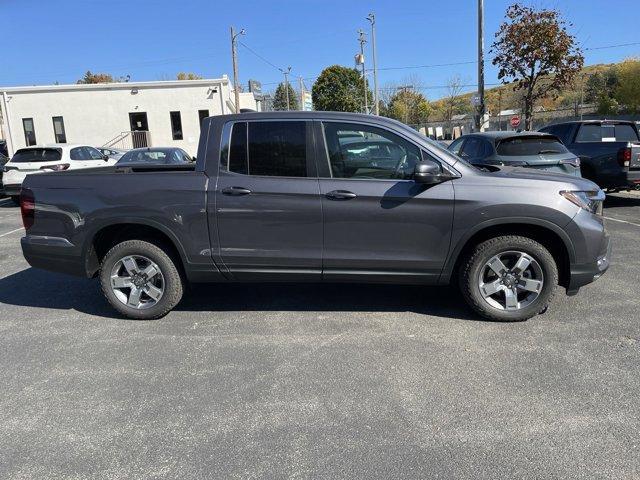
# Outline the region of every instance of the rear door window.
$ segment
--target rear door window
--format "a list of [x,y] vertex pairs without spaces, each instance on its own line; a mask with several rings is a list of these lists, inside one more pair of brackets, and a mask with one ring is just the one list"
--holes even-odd
[[461,151],[460,156],[465,159],[476,158],[482,157],[484,151],[484,147],[483,142],[480,138],[474,137],[468,137]]
[[544,154],[560,154],[569,152],[566,148],[557,138],[551,137],[514,137],[501,140],[497,147],[497,154],[503,156],[524,156]]
[[228,170],[235,173],[258,176],[293,177],[308,177],[307,142],[307,122],[301,121],[264,121],[262,122],[243,122],[234,124],[232,130],[228,158]]
[[57,148],[39,148],[35,149],[21,149],[16,152],[11,160],[12,163],[43,162],[58,161],[62,159],[62,150]]

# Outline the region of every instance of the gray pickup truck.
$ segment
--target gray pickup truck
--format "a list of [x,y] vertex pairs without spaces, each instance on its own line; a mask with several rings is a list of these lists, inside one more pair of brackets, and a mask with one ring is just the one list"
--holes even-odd
[[381,117],[329,112],[267,112],[210,117],[203,122],[196,163],[191,165],[140,165],[91,171],[58,172],[26,177],[21,196],[21,208],[26,234],[21,243],[26,260],[35,267],[100,279],[105,297],[116,310],[131,318],[148,319],[163,316],[180,302],[186,282],[379,282],[429,285],[458,283],[462,296],[477,313],[494,320],[525,320],[545,310],[559,283],[572,295],[605,272],[609,264],[609,241],[601,214],[604,195],[593,182],[577,177],[508,167],[485,167],[479,170],[403,124]]

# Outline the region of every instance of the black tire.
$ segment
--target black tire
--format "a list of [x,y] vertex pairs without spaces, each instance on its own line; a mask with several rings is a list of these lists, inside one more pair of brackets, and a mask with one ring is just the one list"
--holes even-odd
[[18,206],[20,205],[20,196],[18,195],[14,195],[10,197],[14,204]]
[[[160,247],[151,243],[140,240],[129,240],[118,244],[109,250],[102,260],[99,277],[103,294],[112,307],[127,317],[142,320],[156,319],[164,316],[176,306],[182,298],[184,287],[183,280],[177,268],[174,260]],[[164,292],[157,304],[145,309],[137,309],[125,304],[117,298],[111,287],[111,272],[117,262],[128,255],[136,255],[148,258],[158,266],[162,275],[164,283]]]
[[[529,238],[515,235],[509,235],[489,239],[479,244],[463,259],[459,272],[459,282],[461,292],[465,300],[475,312],[488,319],[498,321],[521,321],[526,320],[546,310],[555,292],[558,282],[558,270],[554,258],[546,248],[539,243]],[[543,284],[539,294],[530,304],[516,310],[502,310],[493,306],[482,296],[479,278],[482,270],[492,257],[501,253],[518,250],[534,258],[541,268],[544,278]]]

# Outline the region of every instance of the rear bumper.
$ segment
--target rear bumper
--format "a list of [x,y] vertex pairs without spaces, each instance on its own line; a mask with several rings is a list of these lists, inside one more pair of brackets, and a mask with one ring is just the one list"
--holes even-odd
[[3,193],[7,196],[16,196],[20,195],[21,188],[21,184],[7,184],[3,185]]
[[584,264],[575,264],[570,266],[570,281],[566,291],[567,295],[575,295],[581,287],[593,282],[602,276],[608,269],[610,265],[611,253],[612,248],[609,236],[605,236],[605,252],[598,256],[595,262]]
[[28,263],[33,267],[56,272],[85,277],[87,276],[87,271],[83,260],[76,247],[66,239],[58,237],[54,237],[27,235],[21,239],[21,245],[24,256]]
[[635,186],[640,185],[640,169],[636,170],[630,170],[627,175],[627,177],[629,185]]

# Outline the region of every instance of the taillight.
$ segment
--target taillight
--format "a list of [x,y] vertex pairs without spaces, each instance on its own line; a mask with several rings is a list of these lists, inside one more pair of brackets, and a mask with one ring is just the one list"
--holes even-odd
[[51,165],[40,167],[40,170],[44,170],[59,171],[67,170],[70,166],[70,164],[59,164]]
[[618,162],[621,167],[628,167],[630,164],[631,159],[632,155],[632,149],[629,147],[624,147],[626,148],[621,148],[618,152]]
[[25,230],[27,230],[32,226],[33,226],[35,214],[35,198],[33,193],[30,189],[22,188],[20,195],[20,207],[22,219]]

